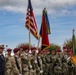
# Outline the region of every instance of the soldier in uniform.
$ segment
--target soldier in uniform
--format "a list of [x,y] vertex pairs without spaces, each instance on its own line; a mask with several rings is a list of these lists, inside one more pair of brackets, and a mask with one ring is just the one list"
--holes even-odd
[[62,74],[67,75],[68,73],[68,68],[67,61],[68,57],[67,48],[66,46],[63,46],[63,55],[61,60],[62,62]]
[[65,46],[63,46],[63,56],[66,60],[68,58],[67,47]]
[[68,75],[74,75],[75,73],[74,74],[75,70],[75,66],[73,62],[72,64],[72,60],[71,57],[73,56],[72,49],[71,51],[69,48],[68,53],[69,56],[67,60],[68,70]]
[[24,46],[21,46],[19,49],[19,56],[22,54]]
[[21,55],[20,54],[22,65],[22,75],[29,75],[29,64],[31,69],[32,67],[29,63],[29,59],[28,52],[28,48],[29,47],[25,46],[23,47],[23,51]]
[[46,53],[47,52],[43,51],[41,53],[42,65],[43,71],[43,75],[47,75],[46,63]]
[[29,57],[32,59],[30,60],[32,68],[31,69],[31,75],[37,75],[39,73],[36,73],[36,69],[38,68],[37,58],[37,54],[36,56],[35,53],[36,47],[32,47],[31,49],[32,53],[32,57]]
[[22,69],[21,62],[21,58],[19,56],[19,48],[14,48],[14,55],[11,59],[12,67],[12,75],[22,75]]
[[57,57],[55,62],[54,65],[55,63],[54,70],[55,75],[62,75],[62,68],[61,55],[61,50],[59,49],[57,49],[56,52]]
[[46,54],[46,58],[45,56],[46,62],[46,69],[47,75],[51,75],[51,70],[50,65],[51,67],[50,62],[50,51],[49,50],[45,50]]
[[8,52],[5,56],[5,60],[6,66],[5,64],[6,68],[5,74],[8,75],[12,75],[11,72],[12,72],[12,68],[11,57],[12,57],[11,54],[12,49],[8,48],[7,51]]
[[52,62],[50,63],[51,67],[50,66],[51,70],[52,75],[56,74],[54,72],[56,71],[54,69],[56,65],[57,56],[55,50],[52,50],[51,53],[50,59],[51,57],[50,61]]
[[37,56],[37,62],[38,68],[36,68],[36,74],[39,75],[43,75],[43,66],[41,56],[41,52],[40,54],[39,50],[36,50]]
[[5,59],[3,54],[4,46],[5,45],[0,45],[0,75],[5,75]]

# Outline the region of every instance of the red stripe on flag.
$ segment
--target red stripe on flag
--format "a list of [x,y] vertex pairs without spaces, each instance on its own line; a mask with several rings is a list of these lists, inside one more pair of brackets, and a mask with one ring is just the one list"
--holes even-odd
[[26,21],[25,25],[28,30],[30,26],[30,31],[38,40],[38,30],[35,19],[32,7],[31,2],[32,1],[28,0],[28,7],[26,15]]

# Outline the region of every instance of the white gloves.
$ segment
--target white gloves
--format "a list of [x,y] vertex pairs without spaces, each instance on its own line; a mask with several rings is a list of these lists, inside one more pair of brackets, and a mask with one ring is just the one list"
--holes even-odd
[[30,65],[30,69],[32,69],[32,65]]
[[37,61],[37,60],[35,60],[34,62],[36,65]]
[[43,70],[40,70],[40,73],[43,73]]

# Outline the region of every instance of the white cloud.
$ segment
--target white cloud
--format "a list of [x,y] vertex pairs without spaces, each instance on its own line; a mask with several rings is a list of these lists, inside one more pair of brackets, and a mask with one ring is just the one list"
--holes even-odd
[[[73,13],[76,12],[76,11],[73,11],[72,12],[68,11],[68,8],[72,7],[70,6],[75,6],[76,4],[76,0],[62,0],[64,1],[60,0],[31,0],[34,11],[36,15],[38,15],[42,14],[42,10],[45,6],[46,7],[50,15],[51,14],[57,14],[57,15],[61,13],[63,15],[68,14],[72,14],[76,15],[76,13]],[[0,9],[2,10],[3,9],[9,11],[16,12],[25,13],[27,9],[28,1],[29,0],[0,0]],[[72,10],[73,10],[73,9],[72,8]]]

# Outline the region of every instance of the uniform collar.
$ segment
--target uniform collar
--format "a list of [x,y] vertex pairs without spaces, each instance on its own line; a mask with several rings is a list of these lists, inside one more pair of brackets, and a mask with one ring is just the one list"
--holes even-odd
[[18,58],[20,57],[17,55],[13,55]]

